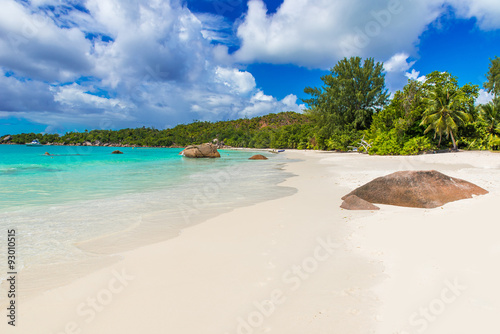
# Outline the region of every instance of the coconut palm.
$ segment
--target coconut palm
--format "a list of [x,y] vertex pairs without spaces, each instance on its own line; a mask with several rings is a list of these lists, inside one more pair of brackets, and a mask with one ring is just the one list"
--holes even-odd
[[457,145],[454,134],[458,130],[458,126],[470,120],[471,116],[466,111],[464,95],[462,91],[445,86],[435,85],[430,91],[427,98],[424,99],[426,107],[421,125],[427,125],[425,132],[426,133],[434,129],[435,133],[434,138],[439,135],[439,146],[441,142],[443,134],[445,134],[447,138],[451,136],[453,144],[453,149],[457,150]]
[[500,140],[498,136],[500,133],[500,98],[490,102],[479,107],[479,113],[481,118],[487,125],[488,138],[487,139],[491,146],[495,146],[499,144]]

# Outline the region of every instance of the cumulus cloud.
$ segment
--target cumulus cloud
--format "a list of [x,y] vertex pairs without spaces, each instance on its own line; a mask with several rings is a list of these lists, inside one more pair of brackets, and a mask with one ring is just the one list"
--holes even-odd
[[118,99],[110,98],[106,98],[95,95],[90,92],[85,88],[75,83],[68,86],[62,86],[52,90],[54,93],[54,101],[73,108],[83,108],[97,111],[117,108],[122,109],[127,108],[127,104]]
[[329,68],[344,56],[373,56],[378,59],[386,59],[402,50],[413,51],[415,42],[428,24],[436,19],[440,12],[439,8],[430,1],[414,1],[410,2],[377,0],[368,2],[360,0],[344,1],[310,0],[285,0],[276,13],[269,15],[262,0],[249,0],[248,11],[243,22],[238,28],[237,33],[241,41],[241,47],[235,54],[236,59],[243,62],[261,61],[275,63],[291,63],[309,67]]
[[406,72],[405,75],[408,79],[413,80],[415,80],[423,83],[424,82],[426,81],[426,76],[424,75],[420,76],[420,72],[415,70],[413,68],[411,72]]
[[255,79],[251,73],[244,71],[240,71],[234,68],[229,68],[217,67],[215,71],[216,76],[216,80],[217,80],[225,85],[232,91],[241,94],[246,94],[250,92],[255,89],[256,85]]
[[476,105],[485,104],[486,104],[493,100],[494,97],[493,94],[489,93],[485,90],[480,88],[479,95],[476,101]]
[[466,18],[470,18],[474,17],[478,19],[478,25],[483,29],[496,29],[500,28],[500,7],[498,1],[494,0],[450,0],[449,2],[453,5],[457,12],[460,17]]
[[43,11],[32,12],[32,9],[15,1],[3,0],[1,4],[0,19],[0,65],[13,71],[18,75],[45,81],[59,81],[72,80],[81,75],[88,74],[92,68],[92,59],[88,57],[91,45],[89,41],[85,39],[85,34],[77,28],[60,29]]
[[305,105],[297,105],[297,98],[295,95],[291,94],[285,97],[283,100],[279,101],[275,98],[269,95],[265,95],[262,91],[259,91],[251,97],[251,104],[250,104],[244,108],[240,115],[247,117],[251,117],[268,113],[274,110],[278,110],[282,111],[286,110],[300,112],[305,109]]
[[23,111],[37,111],[51,109],[57,109],[57,104],[54,102],[53,95],[48,84],[37,81],[31,81],[19,80],[11,76],[6,76],[4,72],[0,72],[0,111],[18,112]]
[[408,72],[415,63],[415,61],[409,61],[410,55],[404,52],[395,53],[391,58],[384,62],[384,67],[386,74],[386,82],[388,87],[391,92],[394,92],[403,88],[409,78],[409,75],[413,75],[415,73],[415,69],[412,70],[412,72]]
[[160,128],[194,120],[218,120],[290,110],[300,111],[304,108],[293,93],[280,100],[259,89],[252,74],[244,69],[245,64],[258,62],[304,66],[311,68],[329,68],[345,56],[358,55],[384,61],[388,85],[391,90],[400,89],[407,78],[421,78],[410,60],[416,58],[416,42],[427,26],[452,5],[459,17],[476,17],[481,28],[490,30],[499,26],[500,10],[494,0],[405,1],[401,0],[347,1],[315,0],[284,0],[275,13],[269,14],[262,0],[249,0],[247,13],[233,26],[220,16],[190,12],[183,0],[36,0],[28,1],[0,0],[0,116],[10,115],[48,124],[53,128],[65,122],[90,127],[156,126]]
[[290,110],[303,110],[294,98],[287,97],[281,101],[271,96],[267,98],[256,86],[255,78],[249,72],[237,69],[227,53],[227,45],[214,45],[214,41],[228,43],[228,23],[219,17],[207,15],[194,15],[180,0],[148,1],[95,0],[62,2],[53,0],[39,0],[23,3],[10,0],[0,0],[2,4],[0,15],[0,66],[2,70],[0,81],[0,112],[4,115],[20,117],[50,125],[52,129],[62,122],[97,128],[115,128],[147,125],[162,128],[196,120],[218,120]]
[[450,5],[462,17],[469,18],[474,17],[478,19],[481,28],[500,28],[500,8],[496,0],[424,0],[420,1],[386,0],[365,1],[361,0],[342,1],[320,0],[285,0],[275,13],[269,14],[263,0],[249,0],[248,11],[243,21],[238,27],[237,34],[241,41],[241,47],[234,55],[238,61],[251,63],[256,61],[280,64],[287,63],[314,68],[328,68],[344,57],[351,56],[374,57],[378,60],[385,60],[402,51],[414,55],[419,37],[429,24],[445,13]]
[[384,69],[388,72],[403,72],[408,70],[414,65],[415,61],[409,62],[407,61],[410,55],[404,52],[400,52],[402,53],[397,53],[390,58],[389,60],[384,63]]

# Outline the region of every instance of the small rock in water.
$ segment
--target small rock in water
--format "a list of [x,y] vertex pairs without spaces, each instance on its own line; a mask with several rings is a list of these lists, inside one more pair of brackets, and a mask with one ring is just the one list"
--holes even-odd
[[124,153],[118,150],[116,150],[111,153],[113,154],[122,154]]
[[262,155],[258,154],[256,155],[255,155],[249,158],[249,160],[267,160],[268,158]]

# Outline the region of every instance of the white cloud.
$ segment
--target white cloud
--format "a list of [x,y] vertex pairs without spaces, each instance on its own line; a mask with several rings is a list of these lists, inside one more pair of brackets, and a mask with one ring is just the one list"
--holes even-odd
[[426,80],[426,76],[424,75],[420,76],[420,72],[415,70],[413,68],[411,72],[406,72],[405,75],[408,79],[415,80],[419,82],[425,82]]
[[89,56],[91,44],[85,37],[83,32],[75,28],[61,29],[44,13],[40,11],[32,13],[30,9],[14,1],[2,0],[0,5],[2,9],[0,13],[0,65],[13,71],[22,76],[47,81],[72,80],[81,75],[88,75],[92,68],[92,60]]
[[216,80],[222,83],[227,86],[230,90],[235,92],[239,94],[246,94],[250,92],[255,89],[256,85],[255,79],[251,73],[244,71],[240,71],[234,68],[225,68],[218,66],[215,71],[216,76]]
[[368,2],[360,0],[344,1],[310,0],[285,0],[276,13],[268,15],[264,3],[260,0],[250,0],[248,4],[248,12],[243,22],[238,28],[237,33],[241,41],[241,47],[235,54],[236,59],[243,62],[251,62],[258,61],[274,63],[290,63],[310,67],[328,68],[345,56],[357,55],[365,57],[372,56],[378,59],[386,59],[403,50],[408,53],[414,52],[414,43],[427,25],[438,17],[441,9],[430,1],[418,1],[407,2],[378,0]]
[[479,95],[476,101],[476,105],[485,104],[493,100],[494,95],[489,93],[485,90],[480,88]]
[[478,19],[478,25],[483,29],[496,29],[500,28],[500,3],[496,0],[449,0],[452,5],[456,8],[458,15],[465,18],[470,18],[474,17]]
[[415,61],[409,62],[407,61],[410,55],[404,52],[400,52],[392,56],[389,60],[384,63],[384,69],[388,72],[403,72],[409,70],[415,63]]
[[[220,17],[211,15],[195,15],[186,7],[184,0],[73,0],[64,2],[57,0],[37,0],[29,1],[0,0],[0,112],[55,126],[64,123],[79,123],[89,127],[170,126],[195,119],[206,120],[227,119],[289,110],[300,111],[305,107],[298,103],[296,95],[289,95],[280,100],[258,89],[252,73],[239,69],[243,64],[257,62],[288,63],[315,68],[329,68],[344,56],[356,55],[386,60],[387,82],[391,91],[401,88],[409,77],[421,78],[408,60],[416,55],[415,46],[421,33],[445,10],[444,1],[356,0],[285,0],[276,13],[268,15],[262,0],[249,0],[247,13],[235,26],[241,47],[233,54],[228,54],[229,46],[234,46],[235,37],[229,24]],[[461,17],[477,17],[481,28],[497,27],[500,15],[495,0],[448,0]],[[50,9],[39,9],[39,5],[50,5]],[[72,8],[77,3],[87,9]],[[216,41],[227,45],[214,45]]]
[[297,105],[297,98],[295,95],[291,94],[287,96],[282,100],[278,100],[272,96],[266,95],[261,91],[259,90],[252,96],[250,104],[246,106],[243,110],[239,115],[241,117],[245,116],[250,117],[269,113],[273,112],[290,111],[301,112],[305,109],[305,105]]
[[53,110],[57,108],[57,106],[53,99],[53,95],[48,84],[37,81],[20,81],[13,77],[6,77],[2,71],[0,71],[0,111],[18,112],[23,111],[28,111],[35,112],[40,111]]
[[392,93],[402,89],[407,82],[409,75],[413,75],[415,72],[415,68],[409,73],[410,68],[415,64],[415,61],[408,61],[410,55],[404,52],[400,52],[395,54],[388,60],[384,62],[384,67],[386,74],[386,83],[389,90]]
[[[112,128],[146,126],[161,128],[198,119],[203,120],[234,119],[238,117],[290,110],[300,111],[303,107],[296,103],[296,99],[289,95],[281,101],[258,90],[253,75],[247,71],[237,69],[227,53],[227,45],[213,45],[213,40],[222,41],[227,37],[228,24],[219,17],[207,15],[196,16],[187,9],[180,0],[159,1],[155,0],[88,0],[82,4],[88,11],[72,9],[70,4],[54,0],[40,0],[22,5],[12,0],[0,0],[2,4],[0,17],[0,59],[0,67],[4,70],[0,79],[0,112],[56,127],[62,122],[77,124],[91,128]],[[8,36],[24,37],[25,21],[38,27],[26,44]],[[36,5],[50,5],[54,9],[46,11],[40,10]]]
[[344,57],[351,56],[374,57],[378,60],[385,60],[402,51],[407,54],[416,56],[416,46],[420,36],[432,22],[445,13],[450,5],[463,17],[476,17],[481,28],[500,28],[500,7],[497,0],[423,0],[419,1],[383,0],[366,1],[362,0],[339,1],[325,0],[285,0],[275,13],[269,15],[262,0],[249,0],[248,11],[243,21],[238,27],[237,34],[241,41],[241,47],[234,55],[236,60],[247,63],[262,62],[279,64],[288,63],[314,68],[328,68]]
[[54,101],[68,106],[73,109],[75,108],[83,109],[81,108],[89,109],[104,110],[117,108],[122,109],[126,109],[127,104],[118,99],[101,97],[88,93],[88,89],[75,83],[68,86],[64,86],[52,89],[55,92],[54,97]]

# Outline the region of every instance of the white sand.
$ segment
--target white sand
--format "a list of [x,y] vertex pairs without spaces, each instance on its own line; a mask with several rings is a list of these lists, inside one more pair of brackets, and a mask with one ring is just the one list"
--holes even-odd
[[[500,324],[497,319],[500,309],[500,228],[496,217],[500,188],[500,154],[472,152],[413,157],[373,157],[356,154],[339,154],[312,152],[285,152],[292,158],[300,158],[305,161],[289,164],[286,169],[299,176],[288,179],[283,185],[297,188],[298,192],[291,196],[235,210],[185,230],[179,237],[122,254],[123,261],[32,299],[19,301],[17,328],[7,328],[5,317],[0,325],[1,333],[59,334],[82,333],[100,334],[129,333],[231,333],[385,333],[500,333]],[[428,210],[381,206],[382,210],[375,212],[353,212],[339,209],[340,197],[361,184],[394,171],[410,169],[436,169],[449,175],[465,179],[489,190],[490,194]]]

